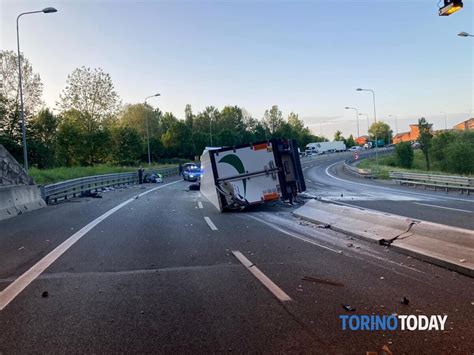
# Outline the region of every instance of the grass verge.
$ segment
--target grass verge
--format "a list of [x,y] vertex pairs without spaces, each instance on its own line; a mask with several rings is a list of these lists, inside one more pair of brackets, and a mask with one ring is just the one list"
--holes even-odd
[[384,179],[389,179],[389,172],[391,171],[406,172],[447,175],[458,176],[460,175],[440,171],[435,162],[432,167],[429,171],[426,168],[426,163],[423,154],[421,150],[415,150],[414,153],[413,167],[410,169],[402,168],[397,166],[396,156],[395,153],[389,155],[379,156],[379,161],[378,170],[375,158],[363,159],[357,166],[358,168],[365,169],[370,169],[375,172],[378,171],[379,175],[378,174],[379,178]]
[[[29,175],[34,179],[35,183],[43,185],[87,176],[100,175],[105,174],[130,172],[138,170],[138,167],[124,167],[108,165],[96,165],[98,166],[82,167],[61,167],[49,169],[38,169],[33,167],[29,171]],[[176,164],[163,164],[159,165],[152,165],[149,169],[169,168],[178,166]],[[148,169],[148,165],[143,165],[144,168]]]

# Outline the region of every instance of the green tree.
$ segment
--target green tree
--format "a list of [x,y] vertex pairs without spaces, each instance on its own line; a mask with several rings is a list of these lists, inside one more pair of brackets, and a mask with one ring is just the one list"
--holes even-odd
[[414,153],[410,142],[402,142],[397,144],[395,149],[396,157],[399,166],[409,169],[413,166]]
[[420,145],[420,149],[421,149],[425,158],[427,169],[428,170],[430,170],[430,161],[429,157],[431,141],[433,136],[431,130],[432,124],[428,123],[425,118],[421,117],[418,121],[419,136],[418,141]]
[[94,122],[101,122],[108,117],[116,115],[120,106],[120,101],[119,96],[116,92],[110,75],[106,73],[100,68],[91,69],[91,68],[82,67],[76,69],[67,77],[66,86],[60,95],[59,107],[64,111],[75,110],[80,112]]
[[133,128],[129,126],[116,126],[112,131],[113,162],[122,165],[132,165],[137,164],[141,156],[143,149],[143,142],[141,136],[139,132]]
[[372,124],[369,129],[369,135],[371,140],[375,140],[375,137],[377,137],[377,140],[383,139],[385,143],[385,144],[389,144],[391,142],[391,138],[392,132],[389,125],[383,122],[379,121],[377,122]]
[[125,107],[119,115],[118,122],[121,126],[126,126],[134,129],[141,135],[142,139],[146,139],[147,135],[146,127],[148,126],[150,137],[156,136],[159,137],[163,133],[161,129],[160,124],[162,113],[159,109],[154,110],[152,107],[147,104],[143,104],[138,104],[126,105]]
[[446,171],[448,168],[448,160],[446,156],[446,149],[449,144],[459,139],[459,134],[455,132],[451,131],[444,131],[432,138],[430,149],[430,153],[432,160],[438,164],[441,170]]
[[28,146],[30,159],[32,165],[36,164],[40,168],[49,168],[54,166],[55,162],[56,133],[59,123],[59,119],[48,109],[43,109],[32,119],[28,135],[29,139],[29,144]]
[[166,152],[168,157],[176,157],[189,158],[193,157],[194,150],[194,145],[192,141],[192,131],[187,127],[185,123],[181,121],[177,121],[164,133],[161,140],[162,140],[163,145],[167,151]]
[[474,173],[474,143],[460,140],[457,140],[448,145],[446,149],[447,171],[460,174],[470,174]]
[[266,128],[271,135],[272,135],[280,129],[284,122],[282,112],[279,110],[277,105],[273,105],[271,109],[265,111],[263,119],[263,123]]
[[338,130],[337,130],[334,135],[334,141],[345,141],[345,139],[342,135],[342,132]]
[[217,138],[217,145],[222,146],[232,146],[236,144],[237,144],[237,138],[234,132],[228,129],[223,129],[218,133]]
[[185,122],[188,127],[192,130],[193,128],[194,114],[193,116],[191,105],[189,104],[187,104],[185,108]]
[[352,134],[351,134],[347,140],[346,139],[345,143],[347,147],[351,147],[356,145],[356,143]]
[[194,144],[195,150],[194,155],[201,155],[205,148],[208,144],[210,140],[209,138],[209,134],[204,132],[199,131],[195,131],[192,135],[192,140]]
[[[20,161],[22,138],[22,127],[20,117],[19,86],[18,75],[18,57],[15,52],[6,50],[0,50],[0,100],[3,112],[0,115],[0,138],[4,146],[9,150],[12,155]],[[42,97],[43,85],[39,74],[35,73],[31,64],[28,59],[21,55],[22,74],[23,86],[23,95],[25,119],[26,127],[29,128],[29,123],[32,118],[38,111],[42,104]],[[16,147],[20,147],[20,155],[18,155]]]

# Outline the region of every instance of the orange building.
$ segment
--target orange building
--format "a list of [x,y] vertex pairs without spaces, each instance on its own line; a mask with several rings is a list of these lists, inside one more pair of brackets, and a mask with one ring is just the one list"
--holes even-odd
[[463,131],[470,130],[474,130],[474,118],[471,118],[458,124],[453,127],[453,129]]
[[357,145],[361,146],[365,144],[369,141],[369,137],[367,136],[359,136],[361,137],[357,137],[355,140],[356,145]]
[[398,134],[393,137],[393,143],[396,144],[402,142],[406,142],[415,141],[417,140],[419,136],[419,132],[418,125],[416,124],[411,124],[410,127],[410,131],[401,133]]

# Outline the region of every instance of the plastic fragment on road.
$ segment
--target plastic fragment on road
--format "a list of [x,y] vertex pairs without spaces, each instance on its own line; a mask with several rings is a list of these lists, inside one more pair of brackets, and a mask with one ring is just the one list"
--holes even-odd
[[321,224],[317,226],[319,227],[318,228],[330,229],[328,228],[332,227],[328,224]]
[[47,298],[49,295],[48,291],[43,291],[41,296],[44,298]]
[[405,298],[407,297],[402,297],[401,302],[401,304],[408,305],[409,303],[409,299]]
[[321,279],[309,276],[305,276],[301,278],[303,279],[302,280],[315,283],[322,283],[337,286],[343,286],[345,285],[339,282],[325,279]]
[[343,309],[349,312],[352,312],[357,310],[351,306],[346,304],[342,304]]
[[388,355],[393,355],[392,351],[389,349],[387,345],[384,345],[381,350],[382,350],[383,353],[381,354]]

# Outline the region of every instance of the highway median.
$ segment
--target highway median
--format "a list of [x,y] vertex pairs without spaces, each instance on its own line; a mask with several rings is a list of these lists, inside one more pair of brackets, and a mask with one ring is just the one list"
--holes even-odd
[[474,275],[474,232],[470,230],[429,222],[371,210],[315,200],[311,200],[303,206],[294,211],[295,216],[313,223],[328,225],[334,230],[368,241],[384,245],[397,251],[446,268],[473,277]]

